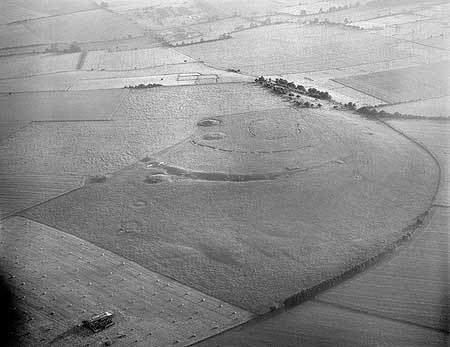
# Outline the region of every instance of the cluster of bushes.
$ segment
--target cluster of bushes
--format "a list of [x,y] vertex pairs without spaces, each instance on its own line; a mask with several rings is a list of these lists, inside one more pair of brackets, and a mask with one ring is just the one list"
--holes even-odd
[[313,98],[324,100],[332,100],[331,95],[327,92],[322,91],[312,88],[307,89],[302,85],[295,85],[295,83],[288,81],[284,79],[278,78],[273,81],[270,78],[266,79],[262,76],[255,79],[255,82],[260,84],[265,87],[270,88],[275,92],[279,94],[286,94],[289,90],[297,92],[301,94],[306,95]]
[[393,114],[387,112],[383,110],[378,111],[373,107],[368,106],[364,106],[359,108],[354,111],[358,114],[365,116],[372,117],[398,117],[402,116],[402,114],[398,112],[396,112]]
[[133,86],[127,86],[123,88],[132,89],[143,89],[152,88],[160,86],[162,86],[161,84],[151,83],[147,84],[141,84]]

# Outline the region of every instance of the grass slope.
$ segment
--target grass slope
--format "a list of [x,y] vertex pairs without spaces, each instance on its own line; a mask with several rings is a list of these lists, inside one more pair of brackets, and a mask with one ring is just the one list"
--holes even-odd
[[[163,161],[175,167],[151,166],[147,163],[140,163],[118,173],[103,183],[94,184],[27,211],[23,215],[81,237],[157,272],[165,274],[208,294],[258,313],[266,312],[270,307],[291,295],[335,275],[376,254],[402,235],[402,229],[412,222],[430,203],[437,181],[438,172],[432,159],[419,147],[379,123],[335,111],[282,109],[271,112],[252,112],[239,115],[218,117],[222,123],[213,127],[198,128],[189,139],[154,156],[157,161]],[[225,182],[231,177],[243,178],[243,182]],[[254,180],[266,174],[267,180]],[[279,174],[274,180],[272,173]]]

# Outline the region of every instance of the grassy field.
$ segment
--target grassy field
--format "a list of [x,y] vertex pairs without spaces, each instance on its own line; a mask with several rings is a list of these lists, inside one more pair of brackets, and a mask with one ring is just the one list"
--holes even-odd
[[395,105],[385,106],[380,108],[387,112],[392,113],[398,112],[405,115],[408,115],[424,117],[435,117],[450,118],[450,96],[444,96],[446,97],[434,98],[430,99],[399,104]]
[[75,12],[67,14],[34,19],[21,23],[5,26],[0,29],[1,36],[9,39],[2,43],[2,47],[12,47],[33,44],[66,43],[79,42],[105,41],[124,38],[141,36],[145,33],[142,28],[122,16],[113,13],[102,9],[95,9],[90,11]]
[[131,164],[144,157],[149,153],[160,150],[183,139],[192,126],[188,119],[163,119],[159,118],[151,122],[141,121],[125,121],[109,122],[101,121],[79,122],[34,122],[2,142],[0,146],[0,164],[5,175],[14,176],[27,172],[35,174],[82,175],[100,175],[109,173]]
[[[427,345],[441,347],[448,345],[449,277],[449,257],[448,234],[449,220],[448,200],[445,206],[436,205],[431,212],[430,219],[406,247],[401,247],[391,260],[380,264],[376,267],[317,296],[310,301],[284,311],[267,319],[254,322],[207,340],[199,346],[243,346],[291,345],[350,346],[373,345],[392,345],[410,347]],[[449,157],[448,122],[423,120],[392,120],[388,122],[431,149],[437,154],[442,168],[448,167]],[[442,204],[438,197],[444,194],[448,195],[449,181],[444,177],[441,183],[436,204]],[[448,176],[444,169],[444,176]]]
[[179,74],[216,75],[219,77],[219,82],[224,82],[247,81],[252,82],[255,78],[222,70],[218,70],[197,62],[197,63],[172,64],[136,70],[105,71],[93,70],[78,70],[53,74],[48,74],[14,78],[0,79],[0,93],[21,92],[54,91],[83,90],[91,90],[96,88],[98,82],[102,88],[110,84],[116,86],[113,80],[128,79],[139,81],[139,79],[154,76]]
[[[232,39],[178,48],[178,50],[196,59],[199,58],[215,66],[226,68],[233,67],[254,75],[269,74],[283,74],[316,71],[382,61],[394,60],[406,57],[407,53],[391,48],[392,39],[378,36],[360,31],[329,26],[301,26],[290,24],[259,28],[234,34]],[[292,44],[297,41],[300,44]]]
[[[417,146],[378,123],[338,112],[306,110],[280,109],[219,117],[211,113],[223,123],[212,127],[199,127],[189,139],[154,156],[146,162],[137,164],[112,176],[103,183],[93,184],[27,211],[25,216],[68,232],[204,292],[257,313],[262,313],[289,296],[335,275],[376,254],[402,235],[402,229],[413,221],[430,203],[437,181],[437,169],[432,159]],[[166,162],[167,166],[149,165],[152,160]],[[139,199],[141,208],[136,211],[135,204]],[[273,151],[268,150],[271,141]]]
[[[152,153],[157,152],[182,140],[191,132],[194,124],[206,114],[222,114],[283,107],[278,100],[262,89],[241,84],[223,84],[211,86],[179,87],[161,88],[139,91],[131,91],[123,100],[123,105],[114,112],[124,93],[129,91],[117,90],[51,93],[35,93],[0,96],[6,103],[2,106],[3,120],[11,119],[27,121],[31,120],[35,121],[19,131],[8,121],[9,126],[4,128],[4,139],[0,145],[0,164],[3,174],[11,179],[17,176],[21,178],[24,174],[45,176],[84,175],[94,176],[108,174],[133,163]],[[92,121],[91,115],[107,120],[113,117],[114,121]],[[39,188],[30,176],[31,182],[24,186]],[[2,194],[7,195],[10,189],[5,187]]]
[[0,121],[78,121],[101,120],[110,120],[121,101],[125,97],[128,92],[127,90],[106,90],[102,91],[85,91],[22,93],[0,96]]
[[194,62],[192,61],[194,60],[172,49],[166,48],[153,48],[149,49],[116,52],[98,51],[89,52],[83,67],[83,69],[92,70],[126,70],[141,69],[164,65],[188,63]]
[[28,122],[26,121],[15,121],[17,120],[9,121],[4,121],[0,120],[0,141],[2,141],[6,139],[16,132],[28,124]]
[[441,186],[436,199],[436,204],[448,206],[450,205],[450,169],[449,165],[450,149],[450,139],[448,135],[450,131],[450,122],[445,120],[438,121],[422,119],[424,120],[404,119],[392,119],[388,121],[390,124],[416,139],[427,146],[437,157],[441,164]]
[[94,9],[98,7],[94,3],[88,0],[6,0],[1,3],[0,24],[5,24],[13,22],[26,20],[53,15],[57,15],[79,11]]
[[[108,341],[115,346],[141,346],[172,345],[185,346],[245,322],[252,317],[249,313],[150,271],[117,255],[97,247],[90,243],[41,224],[15,216],[4,221],[0,233],[2,255],[1,264],[8,267],[7,280],[17,298],[17,307],[22,316],[23,324],[19,332],[20,346],[50,345],[55,346],[106,346]],[[105,331],[95,334],[79,326],[82,320],[105,311],[113,311],[115,325]]]
[[249,19],[240,17],[232,17],[212,22],[202,23],[180,28],[173,28],[158,32],[164,37],[164,39],[172,44],[177,44],[188,43],[192,41],[197,42],[201,39],[208,40],[218,39],[222,35],[226,33],[230,33],[241,27],[248,28],[251,22]]
[[448,76],[449,66],[449,62],[445,61],[444,62],[401,69],[387,71],[336,79],[339,83],[390,103],[397,103],[435,98],[449,95],[450,91],[450,80]]
[[73,53],[69,54],[46,54],[40,55],[1,57],[0,60],[0,78],[8,78],[32,76],[33,75],[47,74],[59,72],[76,70],[75,69],[81,53]]
[[256,86],[247,84],[231,84],[225,84],[190,87],[158,88],[141,91],[131,91],[125,99],[115,114],[115,119],[126,119],[149,120],[157,118],[168,119],[183,118],[192,116],[221,115],[268,109],[276,109],[288,106],[273,96],[268,92]]

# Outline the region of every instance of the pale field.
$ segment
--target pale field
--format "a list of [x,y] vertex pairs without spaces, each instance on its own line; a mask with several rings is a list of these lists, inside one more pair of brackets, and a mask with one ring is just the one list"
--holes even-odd
[[450,81],[448,73],[449,69],[449,63],[446,61],[443,62],[408,68],[387,71],[336,79],[337,82],[372,96],[390,103],[396,103],[420,100],[425,100],[431,98],[435,98],[449,95],[450,91]]
[[52,43],[56,42],[67,43],[72,43],[73,41],[82,42],[105,41],[123,38],[142,36],[144,32],[143,29],[138,26],[124,17],[101,9],[91,11],[74,13],[65,15],[30,21],[25,24],[26,28],[37,37],[35,43]]
[[27,20],[52,15],[56,15],[78,11],[86,10],[96,8],[96,7],[90,0],[12,0],[3,0],[0,4],[0,24],[5,24],[17,21]]
[[0,57],[0,78],[4,78],[25,77],[34,75],[45,74],[75,70],[81,53],[73,53],[69,54],[47,54],[24,56],[20,56]]
[[112,119],[113,114],[127,93],[127,90],[104,90],[106,91],[88,92],[79,91],[69,92],[60,92],[22,93],[10,95],[0,95],[0,121],[77,121],[100,120],[107,120]]
[[4,141],[3,140],[8,138],[9,137],[17,131],[26,126],[29,122],[25,121],[11,120],[13,121],[4,121],[0,119],[0,141]]
[[24,24],[18,23],[19,24],[0,25],[0,48],[11,47],[15,47],[23,45],[31,45],[35,43],[38,38],[31,32],[26,28]]
[[434,202],[439,205],[450,206],[450,135],[450,122],[446,120],[406,119],[389,119],[388,123],[408,135],[422,143],[434,153],[441,164],[441,184],[440,189]]
[[101,83],[107,85],[114,83],[114,79],[127,79],[129,78],[138,80],[150,76],[158,76],[178,74],[214,75],[218,76],[218,81],[223,82],[246,81],[252,82],[254,78],[247,76],[216,69],[207,66],[201,63],[184,63],[180,64],[165,65],[137,70],[114,71],[84,70],[78,70],[66,72],[60,72],[56,74],[39,75],[20,78],[0,79],[0,93],[21,92],[54,91],[63,91],[79,89],[92,89],[91,80],[93,84]]
[[188,80],[179,80],[179,74],[173,74],[171,75],[163,75],[135,77],[120,77],[101,79],[84,79],[80,80],[71,87],[70,90],[85,90],[108,89],[119,89],[124,88],[130,86],[136,86],[140,84],[160,84],[166,86],[187,85],[191,85],[195,84],[196,79]]
[[[334,276],[377,254],[403,235],[403,229],[430,205],[437,184],[438,172],[433,159],[418,146],[379,123],[350,114],[334,111],[282,108],[222,116],[209,112],[209,116],[223,121],[218,126],[199,128],[185,134],[186,140],[161,152],[151,155],[149,161],[138,163],[107,178],[104,183],[93,184],[24,212],[25,216],[80,237],[203,292],[256,313],[265,312],[291,295]],[[132,224],[132,230],[125,234],[117,232],[124,223]],[[153,160],[166,162],[168,167],[151,167],[147,164]],[[137,211],[132,205],[140,199],[142,208]],[[239,182],[224,182],[228,177],[237,177]]]
[[409,115],[423,117],[437,117],[450,118],[450,96],[443,97],[430,99],[425,100],[399,104],[395,105],[385,106],[380,108],[387,112],[392,113],[398,112],[404,115]]
[[[116,346],[186,346],[243,323],[253,317],[250,313],[148,270],[115,254],[100,248],[90,243],[47,226],[19,217],[14,217],[3,221],[0,233],[2,255],[1,264],[8,267],[8,282],[18,299],[17,307],[24,321],[19,333],[20,346],[50,345],[55,346],[105,346],[107,341]],[[102,332],[95,334],[80,326],[81,320],[105,311],[113,311],[115,325]]]
[[44,175],[101,175],[116,171],[141,159],[148,154],[174,144],[183,139],[185,135],[192,127],[187,119],[163,119],[159,118],[151,121],[100,121],[78,122],[34,122],[14,134],[0,144],[0,165],[4,175],[12,177],[25,173]]
[[199,58],[215,66],[223,68],[239,68],[244,72],[255,75],[268,74],[285,74],[316,71],[401,59],[407,57],[409,53],[394,49],[389,46],[393,43],[391,39],[355,30],[326,26],[301,26],[288,24],[259,28],[233,34],[233,38],[225,40],[198,45],[179,47],[178,50],[194,58]]
[[113,52],[103,51],[95,51],[89,52],[83,65],[83,69],[88,70],[92,69],[97,70],[115,71],[141,69],[164,65],[189,63],[194,62],[194,60],[170,48],[151,48],[149,49],[145,49],[126,51]]
[[301,15],[301,11],[304,10],[306,11],[306,14],[312,14],[329,11],[332,6],[336,8],[344,6],[354,6],[358,2],[361,6],[365,1],[347,0],[336,0],[334,1],[308,1],[300,5],[295,6],[291,6],[281,9],[277,12],[284,13],[294,15]]
[[115,119],[130,120],[151,120],[155,118],[170,119],[184,118],[193,116],[220,115],[247,112],[268,109],[277,109],[288,106],[275,98],[267,91],[252,85],[230,83],[204,86],[186,87],[156,88],[142,91],[136,90],[131,91],[120,106],[114,116]]
[[168,29],[158,33],[165,37],[163,38],[173,44],[182,44],[183,40],[186,43],[193,41],[197,42],[202,38],[205,40],[209,40],[218,39],[223,33],[230,33],[236,30],[237,28],[242,27],[248,28],[251,22],[249,19],[238,17],[234,17],[208,23],[199,24],[181,28]]
[[[3,174],[13,176],[25,173],[64,175],[89,175],[106,174],[122,168],[139,160],[151,153],[159,151],[180,141],[192,130],[192,124],[206,114],[216,115],[283,107],[279,101],[263,89],[239,84],[221,84],[208,86],[157,88],[139,91],[112,90],[63,93],[48,94],[32,94],[32,98],[37,101],[41,95],[41,107],[38,102],[29,103],[28,108],[13,117],[37,120],[32,108],[44,110],[50,105],[54,115],[52,119],[44,112],[40,113],[41,120],[78,120],[74,122],[34,122],[3,141],[0,145],[0,164]],[[92,109],[91,114],[97,118],[103,114],[106,120],[112,117],[117,121],[84,121],[89,113],[82,113],[83,109]],[[4,98],[17,97],[14,108],[19,109],[18,100],[23,100],[19,104],[26,103],[25,97],[20,95],[11,95]],[[120,101],[124,92],[129,93],[123,100],[123,104],[112,114]],[[91,102],[87,103],[85,95],[90,95]]]
[[423,16],[411,14],[399,14],[395,15],[386,17],[382,17],[364,21],[353,22],[352,25],[359,27],[363,29],[374,29],[383,28],[391,26],[400,25],[407,23],[411,23],[411,22],[415,23],[424,20]]
[[79,71],[71,71],[69,72],[62,72],[55,74],[37,75],[26,77],[21,77],[4,79],[0,79],[0,93],[5,94],[9,93],[22,92],[57,91],[67,91],[81,76]]
[[[111,0],[107,3],[109,4],[109,8],[113,10],[118,12],[122,12],[128,10],[144,8],[151,6],[159,7],[166,6],[180,6],[187,2],[189,5],[193,1],[177,0],[152,0],[150,4],[148,0]],[[99,6],[102,0],[94,0]]]
[[136,86],[140,84],[159,84],[163,86],[172,86],[195,85],[201,83],[218,83],[241,82],[252,82],[254,78],[228,72],[217,70],[211,72],[217,72],[217,74],[205,74],[196,72],[156,75],[147,76],[125,77],[102,78],[96,79],[79,79],[74,85],[70,87],[70,90],[84,90],[107,89],[111,89],[124,88],[130,86]]
[[442,2],[444,3],[437,4],[427,7],[421,9],[415,12],[417,13],[424,16],[432,18],[437,18],[448,17],[450,14],[450,4],[448,3]]

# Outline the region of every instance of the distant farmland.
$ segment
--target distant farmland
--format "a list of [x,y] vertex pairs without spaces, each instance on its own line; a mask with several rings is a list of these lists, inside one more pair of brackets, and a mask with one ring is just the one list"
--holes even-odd
[[337,82],[372,96],[390,103],[397,103],[435,98],[450,95],[450,79],[449,75],[450,67],[449,62],[445,61],[438,63],[387,71],[336,79]]
[[243,71],[254,75],[269,74],[284,74],[317,71],[328,69],[393,60],[407,57],[408,53],[394,49],[390,45],[396,40],[355,30],[322,25],[318,26],[311,25],[305,26],[287,24],[276,26],[276,31],[273,26],[268,26],[233,34],[233,38],[231,39],[197,45],[181,47],[178,50],[196,59],[201,59],[211,64],[224,68],[239,68]]
[[398,112],[405,115],[409,115],[423,117],[435,117],[450,118],[450,95],[445,97],[435,98],[430,99],[397,104],[380,107],[382,109],[390,113]]
[[97,70],[127,70],[140,69],[164,65],[190,63],[194,60],[172,49],[164,48],[152,48],[150,49],[146,49],[126,51],[117,52],[97,51],[89,52],[85,62],[83,68],[89,70],[93,69]]
[[81,53],[73,53],[69,54],[50,54],[36,55],[22,56],[0,57],[0,78],[22,77],[36,75],[75,70]]
[[[6,41],[0,44],[3,47],[12,47],[33,44],[70,43],[75,41],[80,42],[106,41],[124,38],[142,36],[144,33],[143,29],[126,18],[102,9],[87,11],[30,20],[24,23],[19,23],[0,27],[0,37],[7,37]],[[15,33],[20,34],[15,37]]]
[[112,115],[117,108],[123,98],[128,92],[127,90],[119,90],[103,90],[87,92],[83,91],[57,92],[44,92],[24,93],[0,96],[0,121],[11,121],[15,120],[28,121],[76,121],[99,120],[107,120],[112,119]]
[[143,120],[164,119],[171,120],[187,118],[210,115],[214,116],[268,109],[274,109],[287,108],[288,106],[272,95],[267,91],[252,85],[237,83],[239,84],[228,84],[163,88],[158,88],[140,91],[134,90],[129,93],[120,106],[114,116],[115,119],[133,120]]

